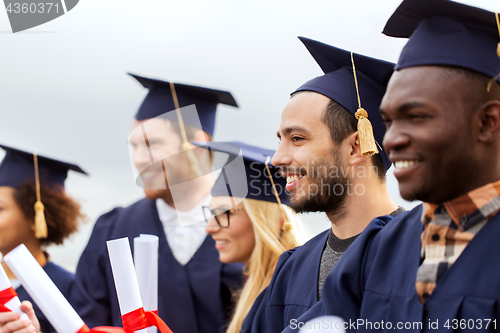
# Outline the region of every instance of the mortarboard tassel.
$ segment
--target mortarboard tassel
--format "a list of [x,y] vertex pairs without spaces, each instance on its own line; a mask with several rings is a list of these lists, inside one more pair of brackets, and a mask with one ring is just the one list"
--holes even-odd
[[372,125],[368,118],[368,114],[366,110],[361,107],[361,105],[358,86],[356,72],[353,58],[353,54],[351,51],[351,58],[358,100],[358,109],[355,114],[355,116],[358,121],[358,132],[360,145],[361,155],[366,156],[371,156],[379,152],[375,142]]
[[282,206],[281,205],[281,201],[274,182],[271,172],[269,168],[268,164],[270,160],[270,156],[267,156],[265,163],[266,168],[270,178],[273,189],[273,191],[275,195],[280,208],[282,214],[283,220],[282,231],[286,232],[290,231],[292,226],[290,222],[287,218],[284,210]]
[[188,141],[185,129],[184,124],[180,110],[174,84],[173,82],[170,82],[170,86],[175,106],[180,129],[183,142],[182,146],[182,150],[185,151],[190,165],[190,171],[192,179],[202,176],[202,173],[197,159],[192,150],[192,144]]
[[40,239],[47,238],[48,234],[47,226],[45,217],[44,212],[44,206],[42,202],[41,203],[40,185],[37,154],[35,152],[33,155],[34,158],[35,176],[36,194],[37,200],[34,205],[35,215],[34,227],[35,225],[35,238]]
[[[500,73],[499,73],[489,81],[487,89],[488,93],[489,92],[494,81],[495,81],[500,77]],[[500,24],[499,17],[497,12],[495,12],[495,16],[497,25],[497,28],[499,32],[499,36],[500,34]],[[500,41],[497,45],[497,54],[500,59]]]

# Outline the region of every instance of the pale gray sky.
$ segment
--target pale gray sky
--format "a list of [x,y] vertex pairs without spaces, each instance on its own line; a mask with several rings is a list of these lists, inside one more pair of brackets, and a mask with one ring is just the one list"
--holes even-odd
[[[0,78],[0,143],[75,162],[91,174],[89,178],[71,173],[67,183],[68,192],[81,201],[88,218],[87,224],[63,246],[49,249],[54,261],[72,269],[85,245],[96,218],[116,206],[128,204],[141,197],[142,190],[135,185],[128,157],[127,138],[133,116],[146,92],[127,72],[179,82],[230,90],[241,108],[219,107],[215,140],[237,140],[273,149],[277,147],[276,131],[279,124],[281,111],[292,91],[306,81],[323,73],[296,36],[305,36],[356,52],[395,62],[405,41],[384,36],[381,32],[386,21],[401,0],[258,1],[124,0],[82,0],[74,9],[56,20],[23,32],[12,35],[6,12],[0,10],[0,41],[1,45]],[[492,10],[500,11],[500,4],[494,0],[469,0],[464,2]],[[414,204],[404,203],[399,196],[395,179],[389,176],[390,192],[398,203],[410,209]],[[307,223],[317,230],[328,227],[323,216],[306,217]]]

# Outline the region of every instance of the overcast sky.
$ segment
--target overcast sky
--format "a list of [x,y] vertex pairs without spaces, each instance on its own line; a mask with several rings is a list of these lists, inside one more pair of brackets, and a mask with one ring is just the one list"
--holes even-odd
[[[281,111],[289,97],[289,93],[306,81],[323,73],[296,36],[313,38],[345,49],[395,62],[405,41],[384,36],[380,31],[401,0],[260,1],[120,0],[82,0],[73,10],[55,20],[23,32],[12,34],[6,12],[0,9],[0,43],[1,47],[0,76],[0,143],[75,162],[90,173],[90,178],[71,173],[67,182],[67,191],[82,203],[88,221],[79,234],[71,238],[64,246],[49,249],[54,261],[73,270],[97,217],[115,207],[130,204],[142,196],[142,190],[135,185],[128,154],[127,137],[133,117],[147,91],[125,72],[232,91],[239,105],[239,109],[220,105],[216,126],[215,140],[237,140],[275,150],[278,142],[275,134],[279,124]],[[329,226],[322,215],[306,216],[306,223],[318,231]],[[417,203],[405,203],[399,196],[395,179],[391,174],[388,181],[391,194],[400,205],[410,208]],[[462,1],[500,12],[500,2],[493,0]]]

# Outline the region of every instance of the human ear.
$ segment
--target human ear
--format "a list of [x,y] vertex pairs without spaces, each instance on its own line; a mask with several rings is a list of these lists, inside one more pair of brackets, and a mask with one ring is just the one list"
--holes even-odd
[[[208,140],[206,134],[200,129],[194,132],[193,136],[192,141],[207,143],[208,143]],[[204,148],[200,148],[193,145],[192,150],[198,159],[199,159],[204,155],[208,155],[208,150]]]
[[365,158],[365,156],[361,155],[361,151],[359,143],[359,134],[357,131],[347,137],[347,138],[342,142],[346,144],[347,148],[349,151],[349,165],[357,165],[362,162]]
[[479,111],[478,134],[478,139],[480,142],[489,143],[494,142],[500,135],[500,101],[496,100],[491,100],[486,103],[481,107]]
[[195,131],[193,135],[192,141],[203,142],[207,142],[208,140],[206,135],[204,131],[200,129],[199,129]]

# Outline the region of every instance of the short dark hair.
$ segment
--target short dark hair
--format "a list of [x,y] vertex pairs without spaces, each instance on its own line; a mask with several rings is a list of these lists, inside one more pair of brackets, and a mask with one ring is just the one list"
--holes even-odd
[[[64,240],[73,233],[77,231],[80,220],[84,218],[79,204],[66,194],[63,188],[50,187],[42,183],[40,187],[41,200],[44,205],[44,210],[48,231],[48,237],[44,239],[40,239],[42,245],[57,244],[62,244]],[[36,200],[36,190],[34,182],[24,182],[15,188],[13,195],[14,199],[26,218],[30,220],[34,223],[35,214],[34,207]]]
[[466,89],[466,93],[462,94],[462,98],[464,103],[469,109],[474,110],[491,99],[500,100],[500,85],[497,80],[493,81],[489,92],[488,93],[487,88],[491,78],[486,75],[470,69],[456,66],[442,66],[446,69],[449,76],[444,79],[448,79],[454,76],[459,78],[465,85]]
[[[330,130],[330,134],[332,139],[335,144],[339,144],[350,135],[357,131],[357,120],[348,110],[336,102],[330,99],[329,103],[323,114],[322,121],[327,125]],[[385,181],[386,177],[386,170],[379,154],[371,155],[372,165],[376,168],[378,178]]]

